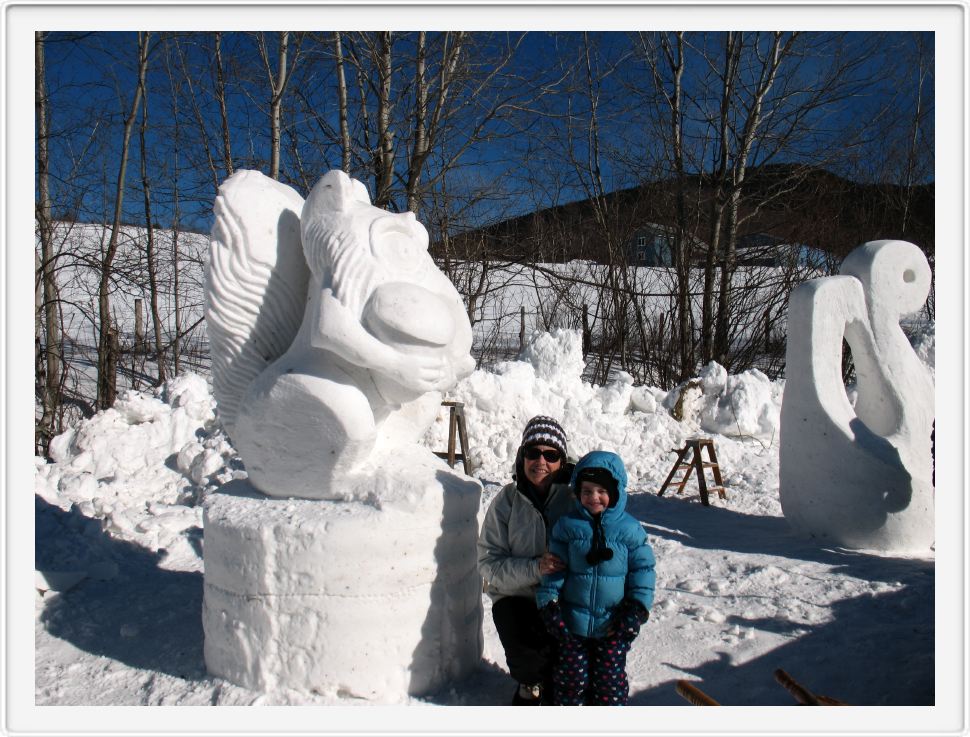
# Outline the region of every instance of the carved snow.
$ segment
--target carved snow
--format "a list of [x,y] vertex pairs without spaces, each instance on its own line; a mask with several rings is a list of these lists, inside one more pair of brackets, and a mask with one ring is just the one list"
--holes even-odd
[[248,171],[236,173],[219,190],[207,288],[207,322],[210,331],[215,393],[221,417],[257,488],[270,496],[345,499],[338,480],[370,466],[371,454],[413,442],[433,421],[442,393],[474,369],[471,328],[460,295],[427,253],[428,234],[412,213],[393,214],[371,206],[364,186],[338,170],[325,174],[302,205],[296,192],[258,173]]
[[[901,241],[874,241],[857,248],[844,260],[840,275],[806,282],[792,292],[789,309],[786,381],[781,412],[780,499],[785,517],[795,529],[849,548],[919,553],[928,551],[934,540],[934,496],[930,438],[934,416],[934,381],[929,371],[922,365],[898,323],[901,317],[921,309],[930,289],[931,271],[924,255],[915,245]],[[842,337],[850,346],[856,370],[858,397],[854,408],[849,402],[841,376]]]
[[303,255],[300,232],[300,215],[304,202],[296,191],[255,171],[241,170],[221,185],[214,207],[215,222],[212,233],[209,262],[206,271],[206,324],[212,359],[213,392],[218,404],[220,418],[229,435],[233,434],[240,399],[249,383],[287,349],[296,335],[302,320],[309,274]]
[[296,192],[255,172],[239,172],[220,187],[207,281],[206,315],[210,332],[215,392],[220,416],[246,466],[248,481],[234,481],[205,500],[205,572],[203,614],[206,665],[211,672],[248,688],[318,690],[389,702],[439,689],[479,666],[483,646],[481,589],[476,547],[481,484],[453,470],[417,441],[440,412],[441,394],[473,370],[471,328],[459,293],[427,254],[428,234],[412,213],[392,214],[371,206],[365,187],[338,170],[324,175],[303,204]]

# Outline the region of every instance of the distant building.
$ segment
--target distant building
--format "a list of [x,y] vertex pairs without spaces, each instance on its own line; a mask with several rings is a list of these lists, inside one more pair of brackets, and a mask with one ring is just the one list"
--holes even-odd
[[[673,267],[675,262],[676,232],[675,228],[652,222],[638,226],[628,242],[628,264],[636,266],[659,267]],[[707,244],[688,234],[686,237],[690,239],[692,260],[696,263],[698,256],[706,252]]]
[[655,223],[648,223],[635,231],[631,240],[629,262],[634,265],[641,266],[661,266],[668,267],[674,265],[675,234],[672,229]]

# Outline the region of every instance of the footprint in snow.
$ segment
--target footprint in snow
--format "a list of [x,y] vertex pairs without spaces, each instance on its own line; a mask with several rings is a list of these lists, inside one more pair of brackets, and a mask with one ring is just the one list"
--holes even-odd
[[680,581],[675,584],[678,589],[690,593],[697,593],[708,587],[703,581],[696,579],[687,579],[689,580]]

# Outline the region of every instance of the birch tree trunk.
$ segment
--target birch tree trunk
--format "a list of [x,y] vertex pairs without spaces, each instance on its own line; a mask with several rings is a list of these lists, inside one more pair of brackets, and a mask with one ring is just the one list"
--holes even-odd
[[287,59],[289,42],[289,32],[281,31],[278,38],[277,68],[275,75],[271,67],[269,56],[263,33],[259,35],[259,48],[264,64],[271,91],[269,105],[270,133],[270,155],[269,176],[274,179],[279,180],[281,137],[281,110],[283,95],[288,79]]
[[710,233],[705,261],[702,307],[701,351],[703,364],[712,360],[715,349],[714,333],[715,329],[714,301],[715,279],[715,266],[721,259],[721,239],[725,206],[725,193],[730,151],[730,111],[739,68],[742,43],[740,35],[728,30],[725,35],[724,69],[722,79],[718,133],[717,163],[714,172],[710,208]]
[[152,218],[151,183],[148,171],[147,155],[145,135],[148,128],[148,108],[147,91],[144,78],[140,78],[142,106],[141,124],[139,129],[141,173],[146,227],[146,266],[149,279],[149,306],[153,327],[155,348],[154,353],[157,366],[157,379],[156,386],[163,384],[166,379],[166,373],[162,325],[158,307],[158,289],[154,223]]
[[302,38],[302,34],[295,34],[294,52],[290,58],[290,32],[284,31],[278,33],[278,48],[276,58],[276,71],[273,70],[264,34],[260,32],[257,36],[257,45],[270,88],[269,112],[270,126],[270,177],[278,180],[280,171],[281,134],[282,124],[282,104],[286,90],[299,56],[300,43]]
[[690,300],[690,282],[692,251],[689,240],[690,232],[687,220],[686,199],[686,177],[683,146],[683,77],[685,65],[684,56],[684,33],[679,31],[676,35],[676,53],[671,55],[671,65],[674,76],[674,87],[671,111],[671,122],[674,153],[676,184],[676,201],[675,268],[677,275],[677,290],[679,365],[678,381],[682,381],[693,374],[694,357],[693,324]]
[[37,363],[43,370],[43,381],[40,387],[42,408],[42,415],[38,436],[41,452],[46,453],[50,438],[60,429],[56,420],[60,402],[62,366],[61,349],[61,333],[58,306],[58,290],[56,281],[49,179],[50,166],[48,145],[49,141],[49,100],[47,95],[45,53],[45,33],[35,31],[35,108],[37,131],[37,189],[36,218],[41,248],[35,294],[39,302],[36,306],[36,324],[39,329],[43,314],[44,345],[42,353],[37,356]]
[[214,32],[214,58],[216,74],[216,84],[215,95],[219,105],[222,131],[223,157],[226,178],[232,176],[234,169],[232,161],[230,130],[227,108],[225,83],[221,51],[222,32]]
[[742,190],[753,143],[762,122],[762,111],[765,99],[773,86],[781,65],[789,53],[799,33],[793,31],[783,45],[781,32],[773,32],[770,50],[763,60],[750,105],[747,109],[740,139],[732,168],[732,178],[728,202],[724,259],[721,263],[720,285],[714,344],[714,358],[722,365],[729,369],[730,337],[729,333],[732,280],[736,269],[736,253],[738,218]]
[[440,64],[438,68],[436,88],[432,105],[432,92],[433,84],[427,73],[427,61],[428,47],[426,33],[420,32],[418,39],[416,59],[415,96],[413,143],[409,158],[406,185],[408,209],[418,214],[421,207],[421,189],[427,161],[435,144],[441,137],[441,127],[448,119],[449,98],[465,43],[466,32],[447,32],[442,35],[442,48]]
[[289,38],[289,32],[280,32],[277,80],[273,87],[270,109],[271,133],[271,144],[270,177],[279,180],[281,137],[281,111],[282,95],[286,85],[287,77],[287,58]]
[[374,205],[385,209],[391,201],[391,188],[393,183],[394,163],[394,151],[393,132],[391,128],[391,116],[393,105],[391,98],[392,86],[392,31],[380,31],[378,35],[377,57],[378,81],[377,120],[377,146],[376,189]]
[[[179,96],[181,89],[180,81],[176,79],[170,64],[170,55],[166,53],[166,63],[171,93],[171,112],[173,124],[172,146],[173,174],[172,195],[173,201],[171,257],[172,261],[172,277],[171,296],[174,314],[174,325],[171,351],[174,375],[178,376],[181,371],[181,335],[182,331],[180,285],[179,275],[180,263],[180,192],[179,181],[181,173],[180,158],[182,143],[182,129],[180,123]],[[227,163],[231,166],[231,159],[227,159]]]
[[413,144],[408,168],[407,187],[407,209],[417,214],[419,209],[419,187],[422,167],[428,153],[428,145],[426,123],[428,111],[428,84],[425,76],[426,58],[426,33],[422,30],[418,35],[416,61],[415,86],[415,99]]
[[335,56],[338,90],[338,110],[341,146],[341,168],[346,173],[350,174],[351,152],[351,144],[348,119],[348,102],[341,35],[338,30],[334,35]]
[[685,32],[677,32],[672,34],[660,33],[660,54],[671,76],[671,90],[667,90],[663,77],[646,44],[641,42],[644,54],[654,73],[657,87],[661,92],[669,111],[669,132],[665,137],[670,148],[675,185],[675,226],[673,256],[676,279],[676,341],[679,361],[675,378],[678,383],[692,376],[695,359],[694,351],[693,318],[690,299],[691,266],[693,254],[692,230],[688,222],[686,199],[686,176],[684,154],[684,130],[683,79],[685,68]]
[[99,324],[99,339],[97,363],[97,404],[99,409],[108,409],[116,398],[116,368],[117,332],[112,323],[109,292],[113,262],[117,251],[120,232],[126,174],[132,130],[136,119],[147,72],[149,32],[138,32],[138,59],[137,84],[131,107],[125,117],[119,167],[115,190],[115,205],[109,241],[102,256],[98,294]]

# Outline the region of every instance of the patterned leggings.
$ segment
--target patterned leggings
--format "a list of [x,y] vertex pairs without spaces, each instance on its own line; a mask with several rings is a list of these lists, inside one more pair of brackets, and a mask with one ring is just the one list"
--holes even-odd
[[587,639],[573,636],[561,645],[553,676],[554,690],[554,705],[626,705],[628,701],[629,685],[625,671],[626,655],[632,645],[629,641],[615,636],[601,639]]

